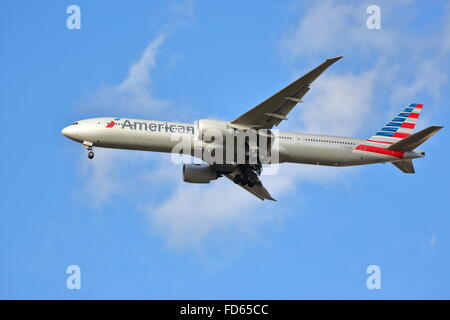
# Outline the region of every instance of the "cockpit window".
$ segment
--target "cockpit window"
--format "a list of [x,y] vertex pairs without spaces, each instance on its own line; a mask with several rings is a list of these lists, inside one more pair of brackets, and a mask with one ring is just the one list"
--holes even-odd
[[74,122],[74,123],[71,124],[73,125],[78,125],[78,122]]

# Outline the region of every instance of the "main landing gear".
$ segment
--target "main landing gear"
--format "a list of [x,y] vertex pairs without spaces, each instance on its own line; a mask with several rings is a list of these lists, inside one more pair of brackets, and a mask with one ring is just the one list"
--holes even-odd
[[256,185],[258,181],[258,177],[261,173],[262,168],[260,164],[256,165],[247,165],[241,166],[240,171],[240,173],[234,176],[233,182],[237,184],[239,184],[243,186],[247,186],[251,188],[255,186]]
[[256,181],[252,178],[254,177],[247,177],[246,175],[242,175],[238,174],[234,177],[233,182],[237,184],[241,184],[242,186],[249,185],[247,186],[252,187],[254,186]]

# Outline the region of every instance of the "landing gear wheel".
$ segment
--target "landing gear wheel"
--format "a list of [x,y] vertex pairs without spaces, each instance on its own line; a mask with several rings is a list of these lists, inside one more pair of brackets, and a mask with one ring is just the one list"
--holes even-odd
[[88,158],[91,159],[95,158],[94,157],[94,152],[92,151],[91,150],[88,154]]
[[254,187],[255,183],[253,180],[250,180],[248,183],[248,187],[251,187],[249,188]]
[[233,180],[234,183],[239,184],[241,181],[241,176],[240,175],[236,175]]
[[241,180],[241,185],[244,186],[248,184],[248,179],[245,175]]

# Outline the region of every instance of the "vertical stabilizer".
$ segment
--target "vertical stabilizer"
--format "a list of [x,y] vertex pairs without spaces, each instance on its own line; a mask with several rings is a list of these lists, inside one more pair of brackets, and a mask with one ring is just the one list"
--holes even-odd
[[412,134],[417,121],[423,108],[423,104],[412,104],[407,107],[389,122],[380,130],[366,141],[371,144],[377,146],[386,148],[391,145],[405,138],[410,136]]

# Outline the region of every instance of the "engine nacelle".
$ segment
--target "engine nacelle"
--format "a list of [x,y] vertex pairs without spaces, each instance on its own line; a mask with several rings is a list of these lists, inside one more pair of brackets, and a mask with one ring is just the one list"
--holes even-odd
[[207,183],[218,178],[216,171],[210,165],[206,164],[183,164],[183,181],[191,183]]
[[220,137],[224,138],[227,135],[233,135],[234,129],[228,126],[227,122],[215,120],[207,119],[202,119],[197,122],[198,130],[198,134],[199,134],[198,138],[206,142],[212,142],[215,138],[216,140]]

